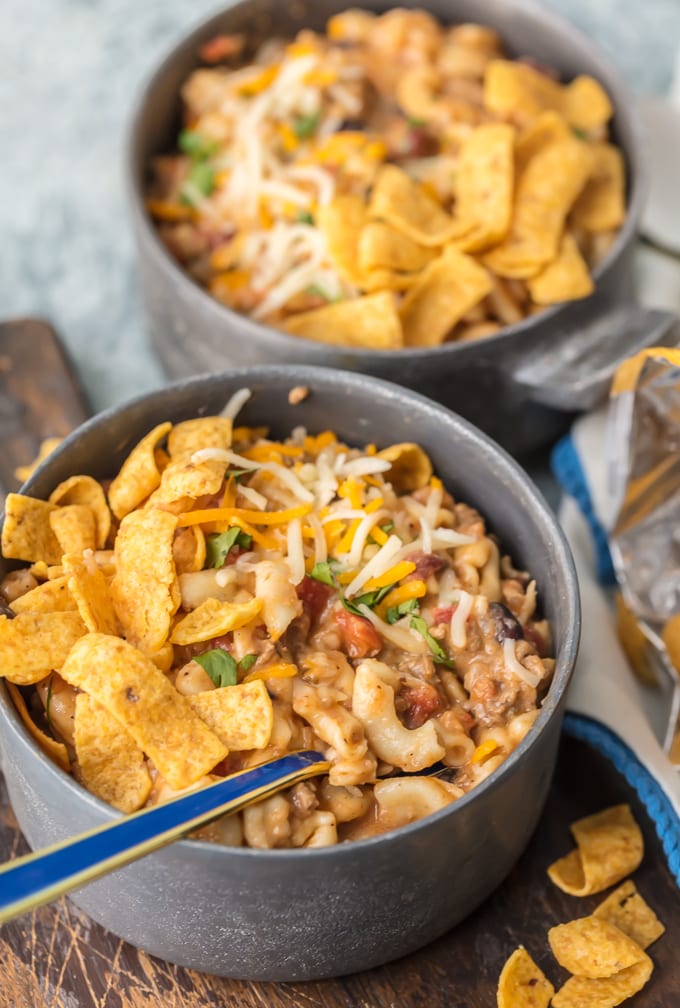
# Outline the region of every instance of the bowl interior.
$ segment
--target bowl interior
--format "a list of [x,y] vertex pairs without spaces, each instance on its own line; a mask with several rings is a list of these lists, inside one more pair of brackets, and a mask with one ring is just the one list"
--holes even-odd
[[[640,210],[642,173],[639,129],[629,92],[614,67],[595,45],[568,21],[528,0],[427,0],[423,3],[404,3],[404,7],[424,7],[445,24],[469,22],[485,23],[499,32],[510,57],[531,57],[554,68],[565,81],[581,74],[590,74],[600,81],[611,98],[615,110],[611,125],[612,140],[622,148],[627,163],[628,215],[610,251],[593,272],[597,279],[617,260],[637,222]],[[174,150],[182,122],[180,91],[183,82],[199,64],[198,50],[202,42],[221,32],[243,32],[248,38],[247,56],[269,37],[291,37],[304,26],[322,31],[328,19],[348,6],[340,0],[302,0],[295,4],[282,4],[274,0],[240,0],[200,24],[167,55],[140,96],[129,134],[129,180],[134,209],[167,258],[171,262],[144,208],[143,201],[150,160],[156,155]],[[398,5],[384,0],[367,0],[357,6],[380,13]],[[524,324],[531,325],[535,320],[530,318],[491,337],[492,341]],[[288,334],[280,333],[281,341],[294,342]],[[549,306],[540,317],[557,309]],[[252,328],[269,328],[257,324]]]
[[[528,570],[537,581],[541,611],[551,622],[557,647],[555,676],[538,722],[548,718],[563,694],[575,658],[579,620],[577,582],[569,549],[550,509],[522,469],[507,454],[473,426],[446,409],[417,394],[372,377],[325,368],[276,366],[235,370],[181,382],[98,415],[69,436],[26,484],[25,491],[37,497],[47,497],[59,481],[82,472],[101,478],[111,477],[136,442],[156,424],[220,412],[233,392],[247,386],[253,396],[238,415],[238,423],[269,426],[273,436],[284,437],[301,424],[313,433],[331,429],[350,445],[361,446],[373,441],[379,447],[402,441],[417,441],[429,452],[438,475],[455,498],[477,507],[517,566]],[[311,394],[296,406],[287,402],[290,387],[301,384],[308,387]]]

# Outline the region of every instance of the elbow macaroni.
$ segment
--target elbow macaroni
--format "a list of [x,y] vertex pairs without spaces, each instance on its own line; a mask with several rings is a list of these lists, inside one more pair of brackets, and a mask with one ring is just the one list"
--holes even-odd
[[[418,445],[396,445],[380,454],[373,445],[362,451],[341,444],[330,431],[313,437],[300,429],[284,442],[270,440],[260,429],[225,427],[224,418],[201,418],[168,443],[132,452],[133,463],[116,476],[116,500],[134,501],[128,477],[145,486],[146,498],[127,510],[122,547],[114,522],[101,550],[89,545],[60,565],[45,562],[40,543],[56,551],[54,504],[14,496],[2,540],[4,555],[33,564],[24,578],[15,571],[0,583],[0,593],[15,618],[0,617],[0,673],[21,682],[27,649],[49,641],[50,662],[64,677],[37,662],[32,677],[47,726],[77,772],[100,797],[120,792],[81,772],[98,754],[86,748],[97,734],[85,724],[90,710],[109,703],[148,785],[119,799],[129,808],[155,802],[299,748],[321,750],[332,765],[327,777],[273,796],[199,832],[201,838],[262,849],[324,846],[396,828],[438,811],[490,775],[532,729],[554,664],[545,654],[550,641],[549,624],[536,618],[536,584],[504,556],[476,510],[449,497]],[[120,689],[96,691],[92,668],[78,658],[93,640],[114,661]],[[132,717],[123,701],[141,698],[151,716],[155,697],[164,698],[163,732],[140,725],[140,704]],[[70,500],[69,524],[86,516],[86,504]],[[184,747],[184,769],[179,773],[169,737]],[[85,632],[95,618],[117,634]],[[127,624],[134,629],[139,648],[123,638]],[[76,687],[94,701],[76,704]],[[90,542],[75,530],[69,542]]]

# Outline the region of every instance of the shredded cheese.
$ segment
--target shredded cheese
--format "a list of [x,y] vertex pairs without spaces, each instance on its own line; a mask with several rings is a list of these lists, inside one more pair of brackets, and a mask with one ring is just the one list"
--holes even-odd
[[427,591],[426,583],[418,579],[414,579],[404,584],[399,585],[390,591],[375,609],[376,614],[382,619],[386,619],[387,612],[389,608],[395,607],[413,599],[417,599],[423,597]]
[[452,615],[450,625],[450,638],[452,646],[458,648],[465,648],[467,641],[467,633],[466,622],[471,613],[474,602],[474,596],[471,594],[461,589],[458,593],[457,605]]
[[233,393],[223,409],[220,415],[228,419],[234,419],[248,400],[251,398],[252,394],[251,390],[247,388],[243,388]]
[[300,518],[297,518],[290,521],[287,531],[287,557],[288,563],[291,573],[290,580],[292,584],[296,585],[300,583],[305,575],[305,562]]
[[424,654],[429,650],[423,637],[398,623],[391,625],[382,620],[377,614],[364,604],[360,604],[357,608],[361,613],[378,631],[384,638],[407,652],[414,654]]
[[305,517],[311,510],[311,506],[306,505],[278,511],[268,512],[253,511],[237,508],[223,508],[205,509],[182,513],[178,518],[178,527],[187,527],[192,525],[224,521],[238,524],[240,519],[258,525],[276,525],[285,524],[296,518]]
[[348,586],[346,593],[350,596],[356,593],[372,577],[377,577],[386,571],[393,562],[396,555],[403,547],[401,539],[395,535],[391,535],[387,541],[356,576]]
[[523,666],[518,660],[516,656],[515,643],[514,639],[506,639],[503,645],[505,666],[519,678],[531,687],[536,688],[540,682],[541,676]]
[[379,576],[370,578],[363,587],[368,591],[379,589],[402,580],[405,577],[416,569],[415,563],[407,561],[401,561]]
[[278,662],[250,672],[244,677],[243,682],[246,683],[261,679],[262,680],[280,678],[291,678],[297,675],[297,667],[293,664]]

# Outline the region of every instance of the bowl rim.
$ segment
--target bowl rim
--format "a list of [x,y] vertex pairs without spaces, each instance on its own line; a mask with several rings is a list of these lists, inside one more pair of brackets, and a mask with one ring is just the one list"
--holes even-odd
[[[498,485],[513,485],[523,499],[538,531],[551,542],[552,567],[558,572],[565,591],[561,604],[567,609],[566,632],[551,684],[531,730],[496,770],[461,797],[428,816],[382,834],[319,848],[285,848],[263,849],[227,846],[205,840],[184,839],[173,842],[172,849],[189,856],[223,857],[225,852],[234,857],[286,860],[358,856],[376,846],[400,842],[402,837],[413,836],[432,822],[450,816],[476,798],[493,792],[533,747],[545,728],[558,713],[574,670],[581,629],[580,595],[576,569],[569,545],[557,519],[542,494],[519,464],[488,436],[459,415],[420,394],[383,379],[339,369],[308,365],[259,365],[194,376],[134,397],[100,412],[72,431],[18,491],[30,494],[34,484],[85,435],[104,427],[112,420],[147,403],[150,408],[172,398],[180,389],[197,396],[202,388],[228,380],[237,387],[247,387],[249,382],[277,381],[282,385],[344,384],[367,399],[387,402],[404,399],[423,415],[438,420],[476,445],[477,454]],[[60,769],[41,749],[24,724],[3,682],[0,678],[0,730],[5,746],[11,743],[28,750],[47,773],[50,785],[65,790],[70,798],[93,813],[99,822],[120,818],[117,811],[79,784],[70,774]]]
[[[125,130],[123,175],[129,213],[135,226],[137,253],[140,261],[149,256],[186,298],[212,314],[217,324],[243,324],[248,337],[271,342],[282,348],[299,348],[301,340],[272,325],[257,321],[222,304],[188,274],[170,254],[145,207],[143,178],[138,178],[136,148],[142,141],[142,121],[153,93],[170,65],[187,50],[197,47],[197,43],[212,27],[233,10],[250,6],[253,0],[231,0],[215,7],[212,12],[194,21],[159,57],[136,93]],[[637,106],[622,73],[601,47],[566,17],[541,5],[537,0],[503,0],[508,7],[523,11],[563,38],[566,46],[576,41],[598,68],[598,75],[614,84],[617,94],[614,116],[624,119],[630,134],[630,156],[625,156],[628,197],[625,218],[611,247],[591,273],[596,287],[588,298],[575,302],[564,302],[544,307],[543,311],[506,326],[480,342],[493,353],[498,343],[506,337],[526,336],[566,314],[574,305],[583,304],[597,297],[599,281],[612,270],[636,235],[648,186],[648,172],[644,158],[644,132]],[[358,365],[371,366],[371,362],[393,357],[404,365],[418,360],[474,353],[479,350],[480,340],[464,343],[450,342],[431,347],[409,347],[382,349],[341,345],[336,347],[315,341],[309,341],[317,354],[334,350],[350,352]],[[422,0],[420,6],[426,9],[428,0]],[[484,24],[484,13],[480,10],[480,21]]]

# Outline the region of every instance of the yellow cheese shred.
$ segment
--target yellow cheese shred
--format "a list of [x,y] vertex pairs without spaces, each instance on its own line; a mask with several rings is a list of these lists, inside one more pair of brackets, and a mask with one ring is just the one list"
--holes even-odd
[[363,587],[363,591],[371,591],[385,587],[401,580],[416,569],[415,563],[408,561],[401,561],[379,576],[368,579]]

